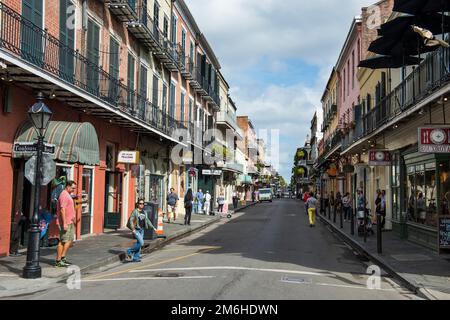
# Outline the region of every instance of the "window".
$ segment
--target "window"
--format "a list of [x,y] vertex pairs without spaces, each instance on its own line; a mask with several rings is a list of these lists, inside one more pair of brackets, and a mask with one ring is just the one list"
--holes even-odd
[[177,41],[177,18],[175,14],[173,14],[172,16],[172,20],[171,37],[171,41],[173,45],[176,45]]
[[193,41],[190,41],[190,60],[191,64],[193,64],[195,56],[194,51],[195,53],[195,45]]
[[160,8],[158,3],[155,0],[154,7],[154,21],[155,27],[159,27],[159,12]]
[[450,215],[450,163],[447,161],[443,161],[439,163],[439,165],[441,192],[440,196],[441,202],[441,215]]
[[436,164],[434,163],[427,163],[419,165],[411,165],[407,167],[408,178],[407,183],[407,192],[408,202],[407,219],[411,222],[433,227],[437,227],[437,207],[436,198],[437,194],[436,181]]
[[393,220],[400,220],[400,184],[401,186],[400,177],[400,156],[398,152],[392,155],[391,178],[392,203],[392,212]]
[[173,119],[175,116],[175,110],[176,88],[174,83],[171,83],[170,88],[170,102],[169,116]]
[[181,95],[181,102],[180,106],[181,110],[180,115],[181,113],[180,119],[183,124],[185,121],[185,93],[182,92]]
[[[75,8],[70,0],[60,0],[60,40],[64,45],[74,51],[75,41],[75,27],[70,23],[74,23],[72,16],[74,13]],[[60,49],[60,66],[61,74],[62,78],[70,82],[74,81],[73,77],[74,75],[74,59],[68,50],[64,50],[62,46]]]
[[[87,40],[87,59],[95,65],[93,66],[98,66],[99,64],[100,53],[99,52],[100,30],[99,26],[89,19],[88,21]],[[99,80],[99,75],[96,70],[92,67],[87,67],[86,73],[88,86],[88,91],[94,94],[98,94]]]
[[350,60],[348,60],[347,63],[347,95],[349,95],[350,89],[349,91],[350,85]]
[[169,22],[167,16],[164,16],[163,27],[163,33],[165,38],[168,38],[169,26]]
[[140,74],[140,85],[139,83],[140,88],[139,91],[140,97],[138,101],[139,105],[139,116],[141,119],[145,119],[146,109],[147,92],[148,74],[147,68],[143,65],[141,65]]
[[355,62],[355,53],[353,50],[352,55],[352,89],[354,89],[355,85],[355,68],[356,70]]
[[168,92],[167,94],[168,89],[166,84],[164,82],[163,86],[162,99],[162,108],[163,112],[166,112],[167,114],[167,96]]
[[127,85],[129,89],[128,94],[128,105],[132,108],[134,109],[134,96],[133,92],[135,89],[135,60],[132,54],[130,52],[128,55],[128,64],[127,81]]

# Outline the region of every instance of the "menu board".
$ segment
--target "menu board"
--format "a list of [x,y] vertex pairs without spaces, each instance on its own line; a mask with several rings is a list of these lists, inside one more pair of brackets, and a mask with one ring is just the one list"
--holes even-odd
[[439,242],[439,249],[450,249],[450,217],[448,216],[443,216],[439,217],[439,225],[438,223],[439,229],[439,238],[438,236]]

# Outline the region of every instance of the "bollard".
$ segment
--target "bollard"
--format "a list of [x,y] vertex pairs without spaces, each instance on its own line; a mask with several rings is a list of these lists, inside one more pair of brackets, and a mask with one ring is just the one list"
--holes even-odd
[[377,250],[378,254],[382,254],[382,236],[381,219],[381,214],[378,214],[377,212]]
[[333,211],[333,223],[336,223],[336,217],[337,211],[336,213],[337,208],[338,207],[334,206]]

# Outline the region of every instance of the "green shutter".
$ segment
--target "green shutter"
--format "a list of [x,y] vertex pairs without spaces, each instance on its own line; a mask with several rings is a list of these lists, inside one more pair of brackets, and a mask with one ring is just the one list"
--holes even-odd
[[[36,32],[36,30],[32,27],[27,24],[22,24],[21,31],[22,53],[22,57],[26,60],[36,65],[40,66],[43,62],[43,38],[40,32]],[[22,0],[22,14],[24,18],[30,21],[39,28],[42,29],[43,25],[43,0]]]
[[68,25],[68,22],[71,21],[71,16],[74,12],[68,10],[72,4],[69,0],[60,0],[60,40],[65,47],[60,47],[60,76],[65,80],[72,83],[74,82],[74,60],[72,50],[74,50],[75,44],[75,39],[74,28]]
[[87,43],[87,58],[91,63],[91,65],[85,65],[86,68],[88,91],[93,94],[98,95],[99,89],[99,74],[97,69],[99,65],[99,47],[100,29],[92,20],[88,20]]
[[110,39],[110,44],[109,69],[109,73],[112,78],[109,85],[109,96],[111,103],[115,104],[117,102],[119,94],[118,82],[119,76],[119,60],[120,50],[118,42],[112,37]]

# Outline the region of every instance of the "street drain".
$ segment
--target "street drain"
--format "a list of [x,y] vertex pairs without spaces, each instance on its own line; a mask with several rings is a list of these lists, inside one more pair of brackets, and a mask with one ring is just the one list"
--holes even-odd
[[179,273],[159,273],[155,275],[154,276],[154,277],[165,278],[175,278],[183,276],[183,274]]

